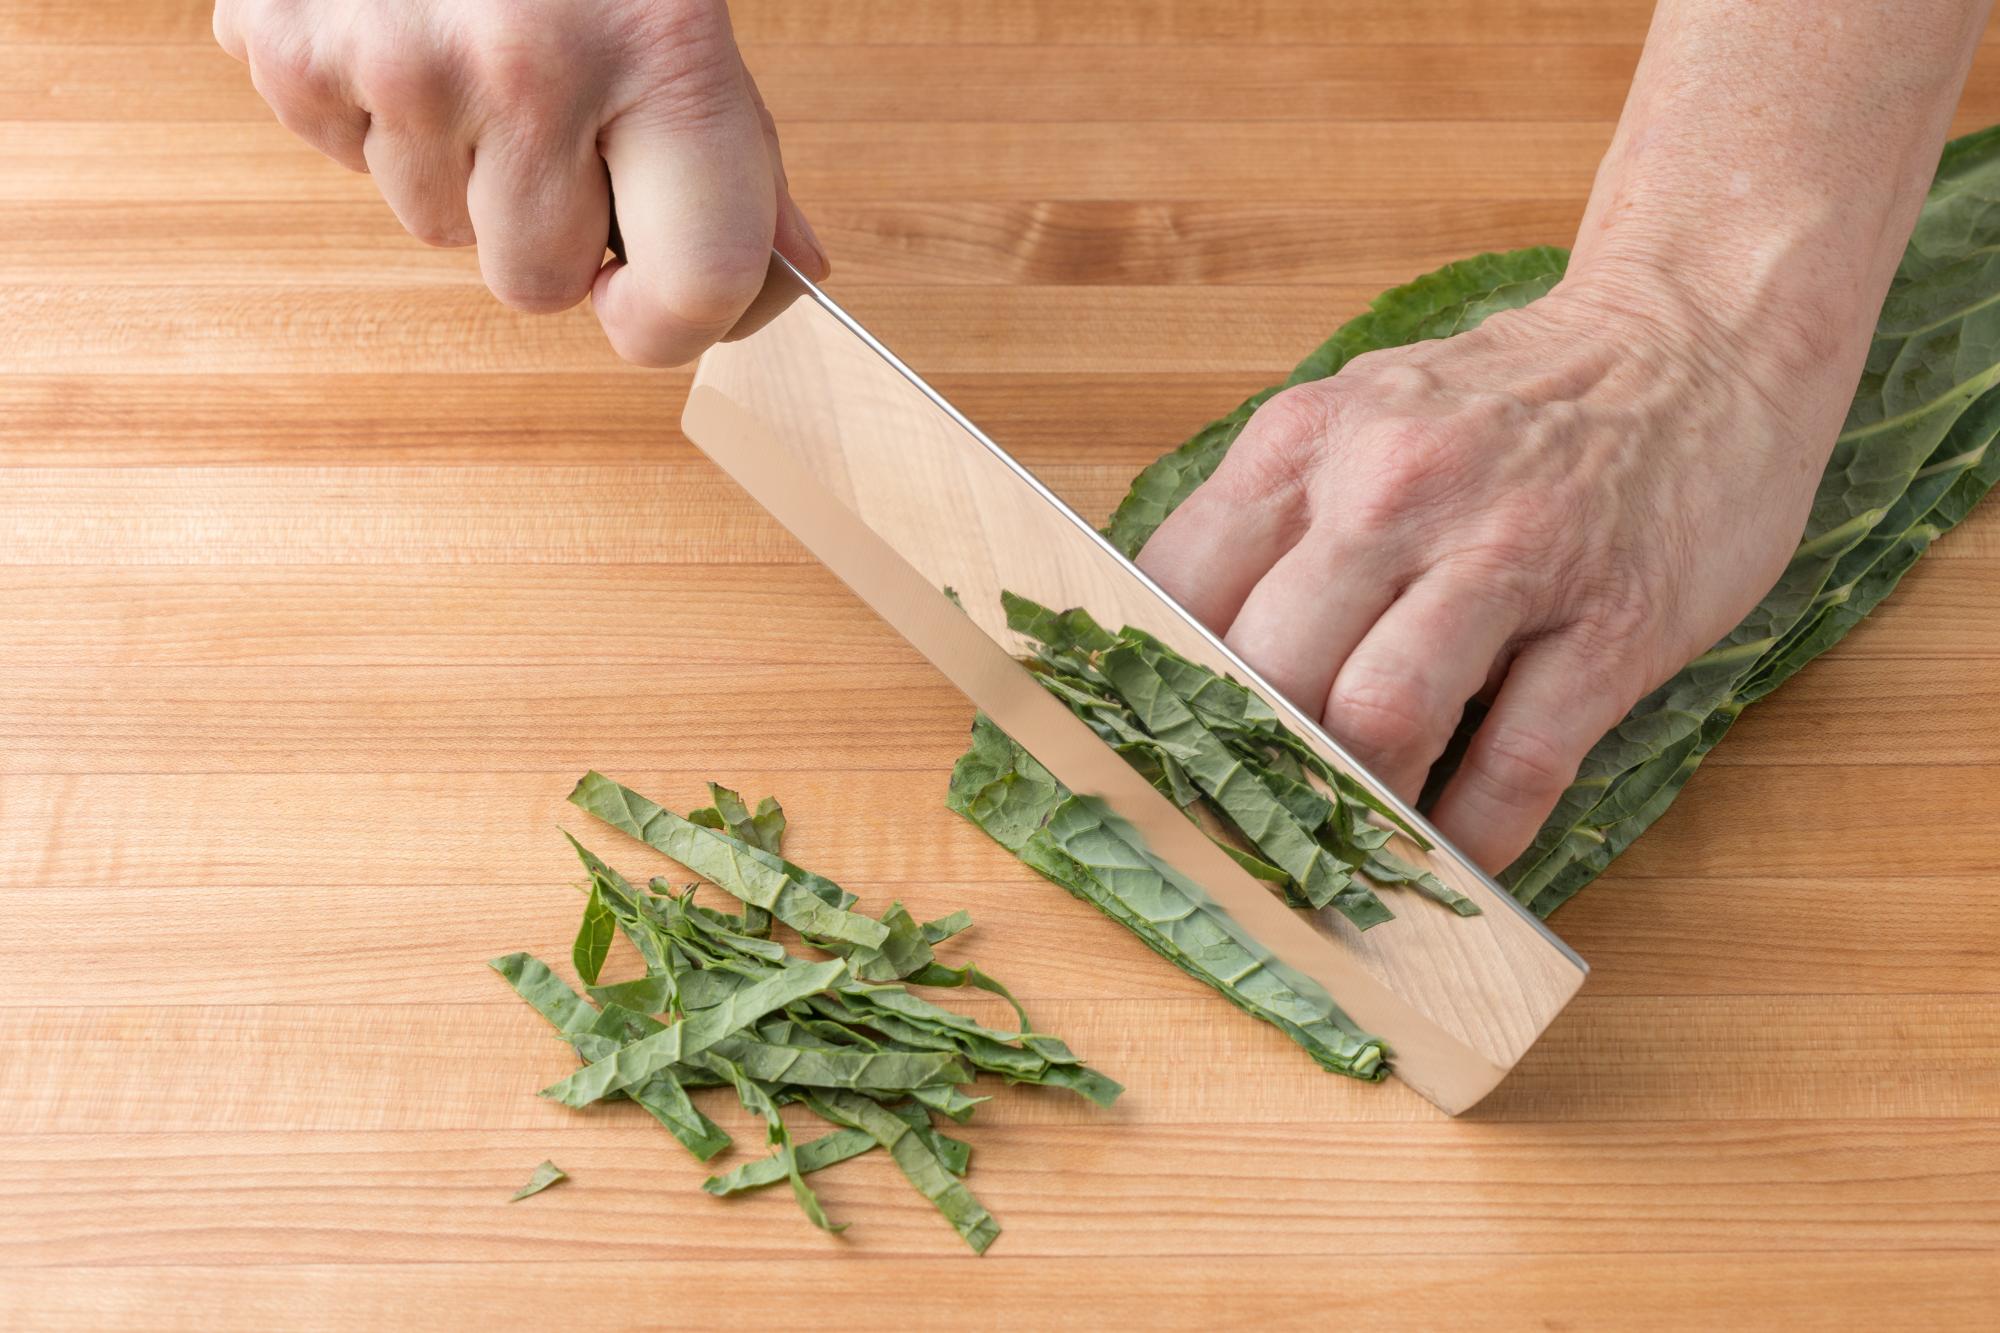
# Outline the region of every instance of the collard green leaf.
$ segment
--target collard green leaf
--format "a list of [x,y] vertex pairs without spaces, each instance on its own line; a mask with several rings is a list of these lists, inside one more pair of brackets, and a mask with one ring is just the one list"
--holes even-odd
[[643,917],[640,905],[641,895],[616,871],[565,830],[564,836],[589,874],[592,888],[603,905],[612,912],[618,926],[638,951],[650,971],[662,971],[666,965],[662,944]]
[[[740,840],[772,853],[777,853],[777,847],[767,842],[767,829],[758,823],[737,792],[710,781],[708,787],[715,809],[722,820],[724,829]],[[753,905],[745,907],[743,933],[751,935],[762,935],[769,932],[770,916],[763,908]],[[783,819],[781,811],[777,817],[777,831],[782,833]]]
[[1114,637],[1099,625],[1081,608],[1073,608],[1059,613],[1012,592],[1002,590],[1002,604],[1009,628],[1030,637],[1055,652],[1073,651],[1096,652],[1113,647]]
[[832,1223],[825,1213],[814,1191],[805,1181],[787,1128],[777,1105],[766,1088],[739,1065],[711,1050],[697,1057],[701,1063],[719,1071],[735,1089],[744,1108],[765,1120],[767,1127],[767,1139],[773,1150],[773,1159],[791,1186],[796,1202],[809,1221],[820,1230],[838,1234],[848,1225]]
[[990,1097],[969,1095],[959,1087],[952,1085],[935,1085],[912,1090],[911,1097],[923,1106],[946,1116],[958,1124],[969,1120],[978,1105],[988,1101]]
[[567,1174],[551,1160],[544,1160],[534,1171],[527,1183],[513,1194],[509,1201],[518,1201],[538,1193],[567,1178]]
[[1060,800],[1068,795],[1053,776],[983,714],[975,715],[970,749],[955,763],[947,791],[946,806],[971,820],[1008,850],[1018,853]]
[[717,1006],[688,1014],[686,1018],[590,1064],[565,1079],[543,1090],[542,1095],[570,1107],[583,1107],[615,1091],[627,1089],[692,1058],[725,1037],[749,1025],[766,1014],[832,986],[847,975],[844,961],[836,960],[785,969],[738,991]]
[[1077,1064],[1052,1064],[1039,1080],[1042,1085],[1060,1087],[1072,1092],[1099,1106],[1110,1107],[1123,1092],[1123,1086],[1096,1071]]
[[925,1142],[947,1171],[956,1176],[964,1176],[969,1167],[970,1147],[963,1141],[950,1138],[934,1128],[927,1109],[919,1103],[913,1101],[887,1104],[885,1108],[906,1122]]
[[565,1037],[589,1030],[598,1018],[598,1013],[543,963],[529,954],[518,952],[490,960],[489,965],[509,982],[510,986]]
[[[602,1015],[583,1000],[540,961],[522,952],[491,960],[490,965],[587,1060],[605,1053],[590,1044],[590,1037]],[[626,1094],[664,1126],[700,1160],[707,1160],[729,1146],[731,1138],[693,1105],[682,1086],[669,1071]]]
[[1477,916],[1482,912],[1474,901],[1429,872],[1422,871],[1378,850],[1371,854],[1362,864],[1362,873],[1380,885],[1410,885],[1461,916]]
[[756,833],[756,843],[772,855],[782,855],[782,839],[787,827],[786,817],[778,801],[772,797],[766,797],[760,801],[752,817],[752,825]]
[[[1230,919],[1201,889],[1093,823],[1088,807],[1072,811],[1053,834],[1047,827],[1058,809],[1073,805],[1071,797],[1038,762],[985,716],[974,718],[972,747],[954,769],[946,802],[1042,874],[1127,927],[1154,951],[1212,987],[1248,1013],[1280,1027],[1327,1069],[1372,1080],[1386,1073],[1383,1045],[1356,1028],[1317,984],[1283,965]],[[1075,856],[1063,843],[1075,842]]]
[[[875,1149],[878,1145],[871,1136],[856,1129],[842,1128],[795,1146],[793,1154],[796,1171],[801,1174],[809,1174]],[[776,1155],[741,1165],[722,1175],[709,1177],[702,1186],[707,1193],[721,1197],[769,1186],[787,1180],[790,1174],[785,1163]]]
[[953,968],[938,963],[932,963],[906,977],[910,984],[943,988],[972,987],[998,996],[1007,1002],[1013,1010],[1024,1033],[1031,1031],[1032,1025],[1024,1008],[1008,988],[970,962]]
[[1000,1232],[998,1224],[965,1185],[948,1171],[924,1137],[907,1122],[876,1102],[855,1094],[829,1091],[808,1094],[808,1105],[825,1118],[868,1134],[887,1150],[908,1179],[942,1213],[975,1253],[983,1254]]
[[968,911],[961,909],[922,925],[921,930],[926,942],[933,946],[943,943],[971,927],[973,921]]
[[1049,1066],[1047,1059],[999,1038],[959,1029],[881,1003],[873,995],[845,993],[812,997],[811,1006],[823,1017],[854,1026],[870,1028],[904,1049],[961,1054],[973,1067],[1024,1082],[1036,1082]]
[[786,1046],[740,1035],[716,1042],[710,1049],[714,1054],[733,1063],[760,1082],[827,1088],[838,1088],[873,1094],[899,1094],[930,1085],[971,1082],[972,1074],[953,1053],[830,1048],[823,1046]]
[[836,950],[847,957],[851,971],[861,980],[873,982],[895,981],[930,966],[935,956],[921,926],[898,901],[882,914],[881,921],[889,933],[879,946]]
[[1189,751],[1188,773],[1265,859],[1285,870],[1314,907],[1333,906],[1364,931],[1393,917],[1372,891],[1355,879],[1354,869],[1320,844],[1241,758],[1208,729],[1156,669],[1157,655],[1135,646],[1121,645],[1104,653],[1101,666],[1149,733]]
[[765,850],[717,830],[704,829],[593,771],[580,780],[570,798],[573,803],[669,856],[745,902],[761,908],[809,938],[873,947],[881,944],[889,932],[880,923],[848,911],[815,892],[811,881],[820,881]]
[[587,988],[588,996],[601,1005],[616,1004],[633,1011],[648,1015],[660,1013],[674,1006],[676,993],[673,977],[666,973],[657,973],[627,981],[605,985],[592,985]]
[[595,984],[607,956],[612,937],[616,928],[611,909],[606,905],[598,878],[594,877],[573,947],[573,962],[580,977],[588,984]]

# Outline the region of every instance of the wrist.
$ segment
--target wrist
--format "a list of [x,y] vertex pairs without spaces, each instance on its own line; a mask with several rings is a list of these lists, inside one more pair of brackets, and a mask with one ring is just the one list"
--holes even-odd
[[1858,356],[1839,366],[1826,352],[1830,339],[1811,340],[1792,332],[1788,322],[1710,292],[1697,274],[1650,261],[1574,267],[1546,298],[1529,307],[1556,329],[1594,343],[1621,364],[1634,400],[1661,414],[1654,426],[1663,431],[1687,430],[1697,420],[1728,422],[1723,430],[1693,432],[1727,448],[1789,459],[1802,476],[1817,477],[1832,449],[1862,367]]
[[1803,428],[1796,436],[1812,446],[1831,445],[1863,367],[1880,304],[1880,292],[1863,297],[1852,282],[1832,281],[1782,253],[1788,247],[1775,242],[1767,259],[1743,264],[1726,264],[1673,243],[1603,245],[1577,258],[1550,298],[1584,315],[1627,347],[1689,369],[1705,381],[1728,383],[1750,391],[1759,405]]
[[1816,390],[1842,382],[1850,389],[1864,362],[1883,293],[1856,274],[1838,272],[1813,246],[1789,236],[1768,235],[1760,246],[1709,244],[1649,228],[1637,235],[1610,236],[1575,256],[1563,284],[1575,297],[1662,327],[1665,331],[1706,342],[1717,355],[1777,391],[1791,385]]

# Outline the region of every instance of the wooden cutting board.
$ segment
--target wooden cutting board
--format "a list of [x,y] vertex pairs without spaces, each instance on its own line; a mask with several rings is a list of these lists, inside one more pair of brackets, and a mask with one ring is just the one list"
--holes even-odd
[[[584,310],[530,320],[487,299],[470,252],[429,252],[401,235],[369,187],[288,138],[213,44],[198,0],[0,2],[0,924],[0,1326],[103,1329],[770,1323],[1479,1325],[1970,1324],[2000,1297],[2000,519],[1990,507],[1941,544],[1873,621],[1746,719],[1659,826],[1554,923],[1597,969],[1580,1000],[1478,1115],[1447,1123],[1405,1090],[1338,1080],[1010,859],[941,805],[970,714],[961,699],[674,433],[685,377],[617,365]],[[1646,4],[1431,3],[737,0],[736,23],[785,134],[792,180],[837,259],[837,296],[1068,495],[1101,514],[1139,465],[1280,372],[1380,289],[1464,253],[1568,237],[1635,60]],[[979,1262],[880,1159],[822,1176],[844,1239],[813,1233],[785,1197],[707,1198],[698,1167],[630,1106],[574,1115],[533,1096],[570,1058],[483,964],[515,947],[563,959],[576,913],[563,794],[592,765],[685,808],[709,776],[786,802],[799,861],[924,916],[967,906],[979,922],[963,948],[1130,1091],[1114,1112],[1013,1089],[970,1126],[974,1185],[1006,1232]],[[1977,67],[1958,128],[2000,120],[2000,50]],[[545,1156],[574,1179],[521,1205],[505,1200]],[[663,864],[598,834],[636,872]]]

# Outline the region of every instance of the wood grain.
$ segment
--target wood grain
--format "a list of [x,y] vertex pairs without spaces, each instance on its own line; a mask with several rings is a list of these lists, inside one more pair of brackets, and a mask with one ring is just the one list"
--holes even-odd
[[[585,310],[530,320],[487,299],[471,252],[428,250],[403,236],[372,188],[283,133],[209,34],[208,0],[10,0],[0,12],[0,976],[0,1327],[42,1329],[606,1325],[741,1326],[746,1289],[790,1322],[1026,1326],[1977,1327],[2000,1305],[2000,616],[2000,511],[1985,509],[1938,546],[1866,625],[1745,718],[1667,816],[1555,923],[1597,969],[1581,997],[1477,1115],[1446,1123],[1404,1088],[1335,1079],[1008,856],[940,804],[969,716],[961,698],[676,435],[687,376],[618,365]],[[1274,378],[1383,288],[1462,253],[1567,239],[1647,27],[1646,0],[1120,0],[735,0],[734,21],[783,128],[792,183],[836,255],[836,294],[1087,514],[1104,515],[1143,463]],[[1115,1110],[1009,1088],[970,1127],[975,1185],[1007,1230],[979,1263],[879,1159],[821,1176],[845,1238],[814,1234],[782,1196],[711,1200],[693,1163],[629,1106],[571,1115],[532,1095],[571,1061],[483,963],[515,947],[563,958],[575,918],[567,787],[592,765],[683,805],[711,775],[787,802],[797,856],[881,904],[976,915],[960,952],[1012,982],[1034,1015],[1131,1088]],[[2000,52],[1985,48],[1956,119],[1961,130],[2000,118]],[[548,1155],[574,1179],[518,1206],[504,1199]],[[632,873],[679,873],[647,849],[598,834]]]
[[[1802,1327],[1917,1330],[1978,1325],[2000,1298],[2000,1281],[1986,1251],[1933,1252],[1918,1266],[1901,1253],[1835,1249],[1809,1254],[1511,1255],[1499,1258],[1408,1255],[1380,1267],[1343,1265],[1337,1304],[1341,1316],[1383,1327],[1401,1323],[1471,1329],[1591,1325],[1613,1310],[1621,1327],[1646,1330],[1761,1328],[1771,1309],[1808,1313]],[[152,1329],[204,1332],[246,1312],[373,1328],[393,1325],[421,1305],[429,1327],[489,1328],[519,1317],[523,1308],[592,1309],[608,1289],[623,1292],[635,1308],[673,1311],[680,1326],[727,1326],[742,1317],[742,1289],[768,1281],[771,1267],[762,1260],[516,1261],[502,1263],[258,1264],[222,1263],[29,1269],[0,1293],[0,1317],[84,1333],[141,1319]],[[1215,1327],[1243,1317],[1247,1291],[1255,1291],[1259,1317],[1277,1328],[1323,1327],[1329,1303],[1325,1270],[1293,1259],[1184,1257],[1169,1265],[1147,1258],[989,1258],[972,1273],[956,1257],[899,1257],[895,1263],[856,1263],[839,1254],[815,1259],[787,1256],[787,1278],[834,1308],[864,1310],[887,1322],[947,1321],[971,1329],[1060,1326],[1078,1317],[1077,1292],[1090,1292],[1089,1313],[1107,1322],[1157,1325],[1164,1309],[1189,1327]]]

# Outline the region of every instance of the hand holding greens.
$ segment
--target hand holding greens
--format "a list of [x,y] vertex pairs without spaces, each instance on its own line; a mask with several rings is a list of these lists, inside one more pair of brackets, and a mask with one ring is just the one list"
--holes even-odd
[[[1743,712],[1836,643],[1886,596],[1933,542],[1963,518],[2000,476],[2000,202],[2000,126],[1948,144],[1881,313],[1867,365],[1792,561],[1778,582],[1739,627],[1645,699],[1597,745],[1528,850],[1499,877],[1516,898],[1544,917],[1594,879],[1670,805],[1693,772]],[[1329,376],[1366,351],[1452,336],[1548,293],[1565,273],[1565,251],[1541,247],[1459,261],[1384,294],[1297,366],[1283,383],[1259,392],[1139,473],[1109,522],[1105,535],[1129,557],[1214,470],[1257,408],[1282,388]],[[1045,680],[1083,719],[1185,808],[1197,794],[1215,804],[1224,758],[1184,727],[1137,649],[1121,664],[1122,680],[1069,670],[1077,654],[1109,648],[1072,614],[1025,607],[1017,627],[1041,641]],[[1072,798],[988,720],[978,718],[970,749],[954,771],[948,802],[1045,874],[1134,929],[1147,943],[1247,1008],[1279,1022],[1232,990],[1228,972],[1186,954],[1057,848],[1048,829]],[[1344,882],[1252,792],[1255,806],[1221,807],[1257,853],[1231,848],[1246,869],[1313,902]],[[1403,882],[1385,858],[1355,861],[1348,846],[1328,854],[1378,885]],[[1380,902],[1336,892],[1331,900],[1361,925]],[[1476,708],[1431,779],[1436,791],[1478,720]],[[1324,1030],[1286,1029],[1330,1069]],[[1289,791],[1265,782],[1286,813],[1299,814]],[[1221,713],[1188,709],[1215,734]],[[1162,878],[1127,868],[1154,895]],[[1137,703],[1164,706],[1146,726]]]
[[[964,1091],[982,1073],[1008,1082],[1061,1087],[1101,1106],[1113,1103],[1121,1086],[1086,1066],[1060,1040],[1035,1030],[1011,993],[973,964],[946,966],[933,950],[971,925],[965,912],[920,924],[897,902],[874,918],[854,911],[856,896],[779,855],[786,818],[774,799],[750,808],[733,790],[710,784],[711,805],[682,817],[593,771],[571,792],[572,803],[673,857],[741,900],[740,912],[723,912],[656,878],[641,890],[571,837],[588,879],[584,912],[572,957],[591,998],[582,997],[539,960],[516,952],[490,964],[575,1050],[583,1066],[542,1093],[572,1108],[614,1099],[635,1101],[701,1161],[730,1147],[730,1137],[694,1105],[689,1089],[728,1087],[763,1124],[771,1156],[709,1179],[704,1189],[720,1197],[786,1181],[808,1221],[837,1233],[805,1176],[880,1146],[977,1253],[999,1235],[999,1226],[963,1183],[970,1149],[936,1129],[932,1113],[962,1124],[984,1098]],[[1006,1000],[1019,1027],[997,1029],[919,996],[909,986],[982,988]],[[641,977],[597,985],[615,930],[631,942],[646,966]],[[804,1106],[839,1128],[797,1143],[781,1111],[787,1104]],[[774,922],[794,928],[804,943],[835,957],[800,957],[772,934]],[[519,1198],[563,1177],[547,1162]]]

